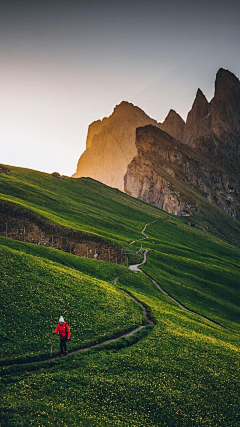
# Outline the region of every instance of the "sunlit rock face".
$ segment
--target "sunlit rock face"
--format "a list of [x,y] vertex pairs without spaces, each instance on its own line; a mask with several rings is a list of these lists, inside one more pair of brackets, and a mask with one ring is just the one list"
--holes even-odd
[[77,166],[77,170],[73,177],[90,177],[104,183],[109,186],[119,188],[122,192],[124,189],[124,176],[127,171],[127,167],[137,153],[135,142],[136,138],[136,128],[140,126],[144,126],[148,124],[159,126],[159,124],[144,113],[144,111],[130,103],[123,102],[116,106],[111,116],[94,122],[89,126],[87,140],[86,149],[80,158]]

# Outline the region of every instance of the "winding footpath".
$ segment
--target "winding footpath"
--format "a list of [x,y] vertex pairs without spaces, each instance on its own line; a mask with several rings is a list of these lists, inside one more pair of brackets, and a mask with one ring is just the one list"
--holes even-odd
[[[119,289],[141,307],[143,317],[144,321],[141,325],[129,331],[111,338],[103,340],[97,343],[87,346],[83,348],[73,349],[69,351],[69,355],[74,354],[86,352],[90,350],[116,342],[121,340],[121,339],[130,337],[136,334],[141,330],[145,328],[149,325],[156,325],[156,323],[149,313],[146,306],[136,298],[132,294],[121,288]],[[146,263],[148,250],[143,248],[142,249],[142,245],[137,253],[142,252],[143,254],[143,261],[137,264],[131,265],[127,268],[132,271],[137,273],[140,272],[150,279],[151,281],[158,290],[172,301],[180,308],[185,311],[193,314],[198,316],[219,327],[226,329],[225,327],[201,314],[189,309],[182,304],[173,297],[162,288],[158,282],[147,273],[142,270],[143,269],[138,268]],[[53,357],[49,356],[41,360],[37,360],[15,361],[5,365],[6,366],[13,365],[17,365],[34,364],[38,363],[57,359],[59,356],[54,355]],[[151,223],[146,223],[142,231],[144,238],[137,241],[145,240],[149,238],[145,232],[148,225],[158,221],[156,220]],[[118,281],[119,277],[114,278],[114,286],[116,286]],[[133,241],[129,244],[131,245],[136,242]]]
[[[144,248],[143,252],[144,254],[144,258],[142,262],[142,263],[134,265],[129,266],[129,269],[136,272],[140,272],[150,279],[151,281],[154,285],[162,294],[166,296],[172,301],[180,308],[185,311],[193,314],[196,315],[209,322],[224,329],[228,329],[227,328],[203,315],[187,308],[163,289],[158,282],[147,273],[140,269],[139,270],[139,266],[143,265],[146,263],[148,250]],[[158,220],[156,220],[151,223],[145,224],[144,229],[143,227],[142,233],[147,239],[150,237],[145,234],[145,231],[147,227],[147,226],[157,221]]]
[[[119,341],[123,338],[127,338],[133,336],[148,325],[155,325],[156,323],[155,321],[149,314],[146,307],[136,298],[131,294],[125,290],[118,288],[125,294],[141,307],[143,317],[145,322],[144,326],[143,324],[117,337],[104,340],[104,341],[79,349],[73,349],[68,353],[73,354],[84,352],[102,346]],[[147,256],[148,250],[144,248],[143,253],[143,260],[141,263],[128,266],[129,270],[136,272],[140,272],[147,275],[138,267],[145,264],[147,260]],[[146,223],[142,231],[144,238],[139,240],[148,239],[148,236],[144,233],[149,223]],[[119,277],[114,278],[114,286],[116,286],[118,281]],[[142,252],[142,244],[140,248],[138,252]],[[54,356],[51,360],[55,359],[59,356]],[[131,241],[130,245],[136,242],[135,241]],[[157,221],[155,220],[153,223]]]
[[[139,326],[126,332],[109,339],[103,340],[95,344],[89,345],[83,348],[74,349],[70,349],[69,355],[74,354],[86,352],[93,349],[119,341],[124,338],[130,337],[136,334],[141,330],[145,328],[149,325],[155,325],[156,323],[155,321],[148,312],[147,307],[136,298],[130,293],[123,289],[119,288],[119,289],[141,307],[143,318],[143,323]],[[4,366],[15,365],[19,365],[34,364],[42,362],[51,361],[59,358],[59,355],[53,355],[55,356],[50,355],[40,360],[11,361]],[[130,265],[129,269],[136,272],[143,272],[138,267],[146,263],[146,255],[148,251],[144,249],[143,253],[144,257],[142,263],[135,265]],[[119,277],[115,277],[113,285],[116,286],[118,281]],[[148,224],[146,224],[144,228],[144,230]],[[140,250],[143,248],[141,246]]]
[[144,265],[146,263],[148,250],[146,249],[144,249],[143,252],[143,260],[142,262],[138,264],[132,265],[129,266],[129,270],[136,272],[143,272],[140,268],[139,270],[139,266]]
[[[208,318],[207,317],[187,308],[163,289],[157,281],[148,274],[143,271],[139,267],[144,265],[146,263],[148,250],[146,249],[142,249],[142,245],[138,252],[141,251],[143,252],[143,261],[138,264],[131,265],[128,267],[130,271],[136,272],[140,272],[150,279],[151,281],[158,290],[172,301],[180,308],[185,311],[200,317],[205,320],[221,328],[228,329],[218,323]],[[82,349],[74,350],[70,353],[78,353],[82,352],[104,345],[118,341],[123,338],[129,337],[135,334],[142,329],[146,327],[146,325],[140,325],[140,326],[116,338],[109,339],[102,342]],[[125,290],[121,289],[121,291],[130,297],[136,303],[141,307],[143,316],[145,319],[148,325],[154,325],[156,324],[155,320],[150,317],[145,306],[138,300],[128,292]],[[145,232],[148,225],[156,222],[156,220],[151,223],[146,223],[142,231],[144,238],[137,241],[148,239],[149,237]],[[116,277],[114,281],[114,286],[116,286],[119,278],[120,277]],[[131,241],[130,245],[136,242],[135,241]]]
[[[143,316],[146,323],[139,326],[125,333],[118,336],[118,337],[107,339],[96,344],[88,346],[84,348],[78,349],[74,349],[69,352],[71,354],[75,353],[73,354],[84,352],[104,345],[116,342],[122,339],[122,338],[126,338],[130,337],[134,335],[138,332],[143,329],[148,325],[155,325],[156,323],[148,313],[146,306],[145,306],[137,299],[128,292],[127,291],[120,288],[119,289],[141,307]],[[116,277],[114,281],[114,285],[116,286],[119,277]],[[51,359],[57,358],[60,356],[55,356],[57,357],[52,357]]]

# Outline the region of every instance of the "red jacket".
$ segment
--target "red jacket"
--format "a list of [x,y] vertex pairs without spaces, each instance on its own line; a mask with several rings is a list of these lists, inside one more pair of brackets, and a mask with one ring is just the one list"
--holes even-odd
[[[60,338],[61,339],[68,338],[69,340],[70,336],[70,331],[69,327],[66,323],[65,321],[62,325],[58,324],[56,330],[55,329],[55,334],[58,334],[59,332]],[[67,335],[66,337],[66,333],[67,331]]]

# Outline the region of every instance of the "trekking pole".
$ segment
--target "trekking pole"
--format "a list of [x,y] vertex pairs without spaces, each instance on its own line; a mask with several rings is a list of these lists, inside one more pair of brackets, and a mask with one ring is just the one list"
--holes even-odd
[[52,357],[53,349],[53,343],[54,335],[52,334],[51,342],[51,346],[50,357]]

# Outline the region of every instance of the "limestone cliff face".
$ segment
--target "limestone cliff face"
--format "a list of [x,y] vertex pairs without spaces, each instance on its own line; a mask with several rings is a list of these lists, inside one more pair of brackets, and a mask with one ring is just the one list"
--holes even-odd
[[[169,114],[161,128],[169,134],[149,126],[137,130],[136,144],[137,148],[137,155],[130,164],[125,179],[125,192],[177,215],[191,215],[198,207],[197,194],[216,205],[235,218],[240,218],[240,99],[240,83],[237,77],[227,70],[220,69],[216,75],[214,96],[210,103],[199,88],[191,110],[188,115],[186,124],[182,123],[174,112]],[[175,136],[174,140],[170,135]]]
[[86,148],[89,148],[92,144],[92,143],[94,136],[99,134],[102,130],[104,126],[107,121],[107,118],[103,118],[103,120],[99,120],[95,121],[89,125],[87,139],[86,144]]
[[140,126],[144,126],[148,124],[153,124],[158,127],[158,123],[145,114],[144,111],[130,103],[124,102],[116,106],[111,116],[100,121],[93,122],[89,127],[87,141],[87,148],[79,160],[76,173],[72,176],[77,177],[90,177],[106,184],[124,191],[124,176],[126,173],[128,165],[137,153],[135,142],[136,134],[136,128]]
[[228,157],[233,163],[235,169],[239,171],[240,141],[240,82],[236,76],[227,70],[220,69],[217,74],[215,85],[215,94],[210,104],[210,108],[212,127],[212,131],[215,137],[214,142],[217,154],[222,158]]
[[212,125],[215,132],[220,136],[219,129],[228,131],[235,134],[240,132],[240,82],[238,78],[232,73],[226,70],[220,69],[217,74],[215,84],[215,92],[213,100],[211,101],[211,105]]
[[219,163],[226,163],[226,160],[232,163],[232,167],[237,171],[239,170],[240,138],[240,81],[236,76],[227,70],[220,69],[216,75],[215,86],[215,91],[213,99],[208,103],[203,94],[199,89],[191,110],[188,115],[187,121],[185,127],[182,141],[199,151],[204,152],[207,156],[217,157]]
[[[125,176],[125,192],[132,196],[140,199],[157,207],[175,215],[184,216],[188,216],[196,210],[196,207],[194,203],[189,203],[180,192],[173,188],[171,180],[165,178],[158,170],[154,170],[152,163],[142,154],[132,160],[128,168],[128,172]],[[164,171],[174,178],[174,173],[172,169],[169,168]]]
[[218,167],[218,164],[199,152],[175,139],[163,131],[152,126],[145,126],[147,127],[137,129],[136,144],[138,153],[128,167],[127,173],[125,177],[125,191],[131,195],[152,204],[173,214],[183,216],[188,216],[194,213],[198,208],[198,199],[197,194],[203,197],[222,208],[227,213],[236,218],[240,218],[240,205],[239,201],[240,191],[239,179],[233,174],[227,172]]

